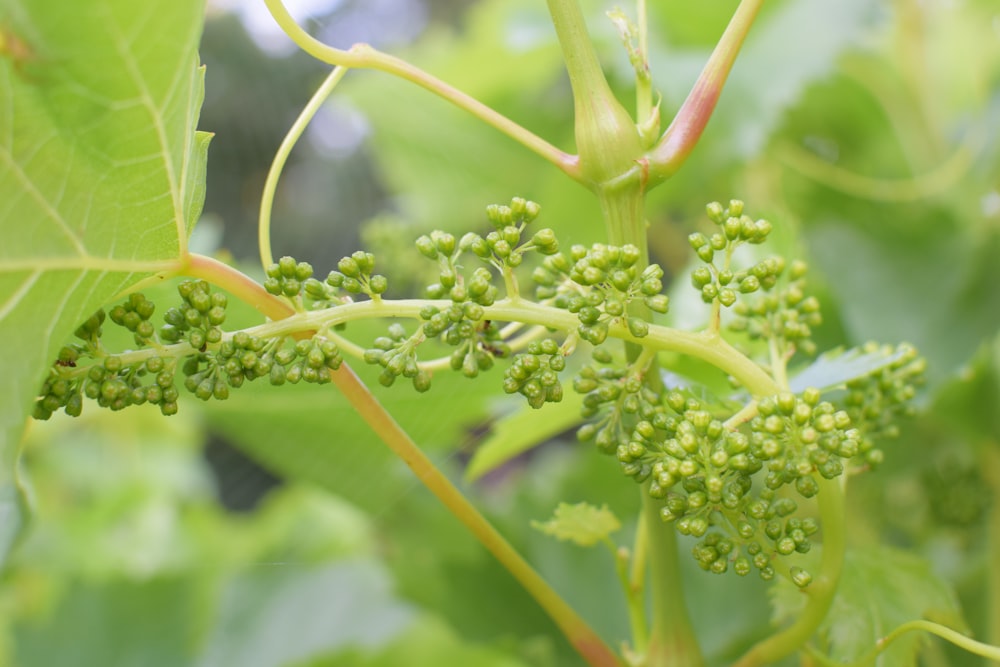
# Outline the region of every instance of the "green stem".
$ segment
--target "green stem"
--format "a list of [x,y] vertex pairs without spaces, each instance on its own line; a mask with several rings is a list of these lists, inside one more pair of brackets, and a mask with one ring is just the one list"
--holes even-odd
[[266,270],[274,261],[271,248],[270,234],[273,203],[277,185],[288,156],[312,119],[347,72],[347,68],[339,66],[334,68],[311,98],[285,136],[274,157],[263,188],[259,217],[258,232],[259,251],[262,267]]
[[647,226],[644,215],[644,194],[637,179],[631,184],[622,184],[615,189],[608,188],[597,193],[605,225],[609,244],[620,246],[630,244],[637,246],[640,251],[640,257],[647,258],[641,263],[648,264]]
[[742,0],[701,74],[679,111],[659,142],[647,155],[650,183],[660,182],[673,175],[690,154],[704,130],[714,110],[735,60],[764,0]]
[[614,183],[630,173],[638,173],[636,160],[642,156],[643,148],[640,135],[629,114],[614,96],[607,82],[588,34],[577,0],[546,0],[563,54],[573,93],[575,120],[574,128],[579,159],[579,180],[595,191]]
[[921,631],[933,634],[971,653],[986,658],[989,664],[993,665],[1000,661],[1000,647],[994,646],[977,641],[950,628],[927,620],[914,620],[901,625],[877,641],[875,646],[859,659],[849,663],[845,663],[833,660],[815,651],[810,651],[811,656],[824,666],[835,667],[869,667],[875,664],[878,657],[885,650],[897,639],[908,632]]
[[823,532],[821,565],[812,582],[804,591],[808,599],[803,611],[793,624],[781,631],[757,643],[735,663],[732,667],[755,667],[770,665],[802,648],[827,616],[837,589],[846,551],[846,526],[844,493],[841,479],[827,480],[817,477],[820,489],[817,498]]
[[632,549],[630,568],[627,584],[626,594],[632,631],[633,647],[637,654],[645,655],[648,650],[648,629],[645,605],[645,591],[649,544],[648,539],[649,532],[645,519],[645,508],[640,513]]
[[637,72],[636,83],[636,124],[642,124],[648,122],[653,112],[651,76],[649,70],[648,23],[647,0],[637,0],[637,9],[638,50],[642,58],[642,72]]
[[387,446],[409,466],[416,476],[469,530],[512,575],[550,616],[588,665],[595,667],[620,667],[620,662],[615,654],[575,611],[561,598],[437,468],[377,401],[362,381],[345,364],[340,370],[331,372],[331,378],[352,405]]
[[[697,358],[716,366],[720,371],[733,376],[755,396],[766,396],[778,393],[773,380],[759,365],[731,346],[722,338],[709,332],[689,332],[658,325],[650,325],[648,334],[641,338],[632,335],[625,324],[616,323],[609,326],[609,336],[643,347],[676,352]],[[256,336],[268,338],[318,330],[349,322],[377,318],[400,318],[420,320],[422,309],[428,306],[446,309],[452,305],[452,301],[416,299],[392,300],[384,299],[379,302],[360,301],[322,310],[299,313],[280,320],[247,328],[246,332]],[[521,299],[515,300],[503,299],[483,308],[484,318],[499,322],[516,321],[562,331],[574,331],[579,325],[578,317],[568,311]],[[222,284],[223,288],[230,289],[229,284]]]
[[356,44],[347,50],[333,48],[315,39],[298,25],[280,0],[264,0],[265,4],[280,27],[301,49],[321,61],[346,68],[379,70],[394,75],[417,85],[461,108],[520,143],[574,178],[578,178],[577,158],[562,151],[486,105],[401,59],[378,51],[367,44]]
[[[1000,441],[987,441],[981,444],[984,453],[982,461],[987,480],[992,490],[993,501],[989,511],[987,527],[988,554],[1000,554]],[[988,625],[985,636],[990,643],[1000,646],[1000,569],[995,565],[987,567],[987,578],[986,597]]]
[[669,525],[664,524],[660,515],[660,506],[644,489],[642,519],[646,524],[650,555],[650,591],[652,598],[652,630],[650,636],[646,662],[647,667],[696,667],[705,663],[697,642],[684,601],[676,531]]
[[[587,624],[531,567],[461,493],[433,464],[392,417],[346,363],[330,374],[331,380],[383,442],[411,468],[417,477],[444,504],[523,586],[549,615],[588,664],[594,667],[617,667],[621,664],[613,652]],[[184,274],[207,280],[248,303],[254,304],[265,315],[280,320],[257,327],[280,330],[291,321],[302,320],[286,300],[274,297],[244,274],[214,259],[198,255],[191,255]],[[131,354],[153,353],[160,355],[170,348],[189,355],[193,351],[188,343],[180,343],[160,350],[142,350]],[[287,335],[301,334],[323,328],[311,320],[287,330]],[[377,307],[383,302],[363,302]]]

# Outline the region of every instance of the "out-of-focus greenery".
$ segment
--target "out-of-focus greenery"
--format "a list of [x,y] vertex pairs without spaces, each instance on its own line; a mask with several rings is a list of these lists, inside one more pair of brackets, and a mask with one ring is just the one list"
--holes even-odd
[[[552,666],[578,663],[545,616],[502,569],[416,484],[329,387],[247,387],[224,403],[200,410],[189,401],[169,421],[142,409],[34,424],[24,447],[23,469],[36,507],[29,533],[9,561],[0,590],[0,665],[319,667],[415,665]],[[826,323],[817,333],[821,348],[873,340],[914,342],[930,362],[922,412],[887,449],[885,466],[851,484],[851,538],[861,561],[877,558],[876,542],[904,550],[956,589],[969,627],[979,637],[998,642],[1000,609],[1000,422],[1000,137],[1000,10],[995,1],[774,0],[755,25],[705,137],[681,172],[649,197],[653,252],[686,290],[686,234],[700,225],[704,203],[738,196],[775,223],[780,244],[806,254],[821,293]],[[356,154],[332,159],[319,143],[302,147],[277,202],[276,249],[314,262],[323,274],[336,257],[368,238],[391,280],[409,279],[403,245],[432,228],[484,228],[483,206],[521,195],[542,203],[544,220],[569,244],[603,240],[600,213],[590,195],[521,147],[411,85],[373,72],[351,72],[333,102],[362,114],[370,129]],[[639,498],[612,460],[559,438],[467,490],[518,548],[613,643],[627,636],[625,609],[609,553],[558,542],[529,528],[562,502],[606,504],[626,522],[618,538],[627,544]],[[206,34],[208,106],[200,127],[219,133],[210,152],[207,213],[224,226],[223,247],[253,258],[252,232],[236,223],[251,220],[268,157],[323,70],[300,56],[273,60],[258,52],[233,18],[210,20]],[[395,51],[565,148],[572,149],[572,102],[543,3],[532,0],[484,0],[446,23],[431,23],[421,40]],[[374,390],[404,426],[457,478],[475,442],[517,404],[500,397],[498,370],[472,385],[461,378],[436,383],[434,404],[404,387]],[[676,110],[737,3],[651,2],[651,62],[666,121]],[[769,628],[769,600],[764,582],[703,574],[692,565],[685,579],[693,620],[712,663],[723,665]],[[201,453],[208,434],[219,435],[285,481],[250,512],[233,514],[219,506],[215,480]],[[629,100],[630,66],[600,1],[583,2],[608,74]],[[978,660],[932,643],[922,656],[925,664],[978,665]],[[698,323],[704,312],[678,297],[671,318]],[[262,146],[258,153],[228,140],[227,131]]]

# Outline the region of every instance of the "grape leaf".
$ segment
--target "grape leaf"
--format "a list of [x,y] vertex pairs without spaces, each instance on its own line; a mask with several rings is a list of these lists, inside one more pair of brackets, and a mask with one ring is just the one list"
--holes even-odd
[[15,480],[16,449],[34,395],[58,349],[78,325],[112,297],[150,275],[180,268],[188,237],[203,203],[208,135],[194,131],[203,96],[204,73],[196,61],[204,10],[202,0],[91,0],[68,3],[57,0],[0,0],[0,220],[4,221],[4,242],[0,247],[0,366],[6,373],[0,389],[0,557],[7,551],[23,518]]
[[567,388],[564,399],[558,403],[547,405],[541,410],[529,409],[525,406],[496,420],[489,434],[476,451],[469,463],[465,473],[465,481],[471,482],[496,469],[520,454],[540,444],[580,423],[583,396]]
[[820,355],[815,361],[790,379],[790,390],[797,393],[809,388],[817,388],[825,392],[843,385],[848,381],[869,376],[889,367],[907,354],[909,346],[882,346],[875,349],[863,348],[854,348],[847,350],[838,349]]
[[[926,618],[961,631],[966,629],[956,598],[949,585],[932,572],[926,561],[912,554],[884,547],[854,548],[848,553],[839,587],[829,614],[820,629],[820,650],[839,663],[852,663],[874,647],[880,639],[905,622]],[[797,617],[806,601],[800,590],[788,581],[781,581],[771,590],[775,621],[780,623]],[[924,637],[917,633],[907,633],[895,641],[882,653],[878,664],[882,667],[901,667],[915,664],[915,659]]]
[[599,508],[588,503],[582,502],[572,505],[562,502],[556,508],[553,518],[545,522],[533,521],[531,526],[544,533],[555,537],[560,540],[570,540],[580,546],[591,546],[605,539],[620,528],[620,522],[606,504]]

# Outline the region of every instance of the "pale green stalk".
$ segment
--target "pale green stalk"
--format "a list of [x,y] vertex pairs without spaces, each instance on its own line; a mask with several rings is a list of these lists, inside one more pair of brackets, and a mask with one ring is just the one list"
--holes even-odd
[[344,364],[339,370],[330,372],[331,378],[347,399],[383,442],[411,468],[415,475],[513,576],[550,616],[580,655],[593,667],[620,667],[621,663],[615,654],[575,611],[558,595],[440,471],[378,402],[365,384]]
[[298,25],[280,0],[263,0],[277,23],[301,49],[321,61],[346,68],[379,70],[411,82],[433,93],[466,111],[525,146],[572,177],[577,178],[577,157],[565,153],[531,132],[468,95],[399,58],[380,52],[367,44],[356,44],[347,50],[333,48],[315,39]]
[[315,115],[349,69],[338,65],[331,72],[311,98],[289,130],[278,149],[273,160],[264,185],[262,194],[258,228],[258,240],[261,263],[264,269],[274,263],[270,240],[271,218],[274,198],[278,182],[288,157],[291,151]]
[[846,524],[843,479],[827,480],[817,476],[819,491],[816,497],[823,531],[823,547],[820,567],[809,586],[803,590],[808,600],[802,611],[793,624],[756,644],[741,657],[732,667],[763,667],[774,663],[802,648],[827,616],[835,595],[843,567],[846,550]]
[[[581,656],[593,667],[621,667],[617,656],[589,626],[538,574],[433,464],[378,401],[345,362],[338,370],[330,372],[331,380],[381,440],[411,468],[416,476],[516,579],[550,616]],[[243,300],[256,306],[260,312],[276,320],[247,330],[271,337],[283,335],[302,337],[325,327],[296,312],[286,300],[269,294],[262,287],[240,272],[216,260],[198,255],[192,255],[186,268],[186,275],[207,280]],[[187,342],[155,349],[147,349],[121,355],[123,363],[127,364],[164,353],[182,356],[196,352]],[[387,302],[370,301],[365,303],[380,307]],[[290,322],[299,326],[287,327]]]

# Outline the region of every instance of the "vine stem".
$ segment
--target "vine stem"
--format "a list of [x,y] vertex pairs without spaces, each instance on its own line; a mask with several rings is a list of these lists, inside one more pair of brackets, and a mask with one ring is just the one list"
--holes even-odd
[[691,152],[707,125],[738,54],[764,0],[742,0],[694,86],[672,122],[656,145],[647,156],[650,181],[662,181],[675,173]]
[[[597,634],[524,559],[431,461],[394,419],[348,365],[344,363],[336,370],[330,372],[331,380],[379,438],[410,467],[416,476],[502,565],[507,569],[553,620],[573,646],[591,667],[622,667],[618,658]],[[263,287],[238,270],[210,257],[191,253],[182,273],[191,277],[203,279],[227,291],[237,298],[254,305],[261,313],[275,321],[256,328],[276,327],[301,317],[287,301],[269,294]],[[302,336],[321,328],[308,321],[286,332],[290,336]],[[378,306],[386,302],[370,302],[365,303]]]
[[288,12],[281,0],[263,0],[279,27],[304,51],[326,63],[347,68],[379,70],[396,76],[417,85],[468,112],[531,150],[573,178],[579,180],[577,157],[564,152],[530,131],[463,92],[403,60],[377,50],[367,44],[359,43],[346,50],[337,49],[321,42],[307,33]]
[[1000,662],[1000,647],[993,646],[975,640],[957,631],[937,623],[921,619],[908,622],[899,626],[877,641],[875,646],[859,659],[850,663],[835,661],[814,651],[810,651],[811,655],[822,665],[832,667],[867,667],[874,664],[879,655],[891,645],[896,639],[909,632],[921,631],[933,634],[969,652],[987,659],[993,664]]
[[366,386],[348,366],[344,365],[336,371],[331,371],[331,379],[383,442],[409,466],[419,480],[448,508],[532,596],[549,615],[581,656],[593,667],[622,667],[617,656],[574,610],[567,604],[433,464],[408,435],[377,401]]
[[642,505],[641,520],[645,523],[649,548],[650,592],[652,602],[653,630],[649,640],[647,665],[658,667],[692,667],[705,664],[682,596],[683,586],[679,557],[677,534],[672,526],[665,525],[660,516],[660,504],[651,497],[646,489],[642,488]]
[[261,263],[264,269],[274,263],[270,235],[272,209],[278,182],[288,157],[308,125],[349,69],[338,65],[327,77],[311,98],[289,130],[278,149],[273,160],[264,185],[262,194],[258,228],[258,240]]
[[843,479],[827,480],[817,476],[819,487],[817,501],[823,533],[821,565],[811,584],[803,591],[809,598],[800,615],[793,624],[754,645],[732,667],[758,667],[772,664],[802,647],[816,631],[828,613],[837,589],[846,553],[846,527]]

